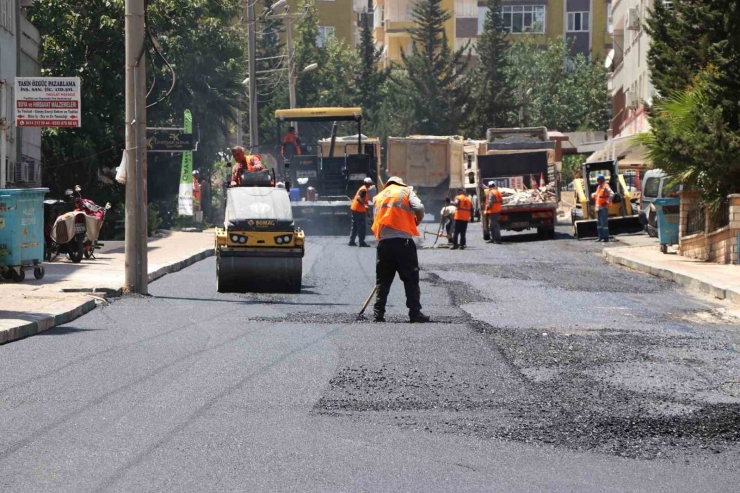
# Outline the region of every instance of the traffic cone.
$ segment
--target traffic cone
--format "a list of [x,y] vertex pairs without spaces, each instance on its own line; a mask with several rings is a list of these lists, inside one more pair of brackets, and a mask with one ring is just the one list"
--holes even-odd
[[544,176],[544,175],[541,171],[539,187],[543,188],[546,186]]
[[534,175],[530,175],[530,181],[532,190],[533,189],[538,189],[539,187],[535,176]]

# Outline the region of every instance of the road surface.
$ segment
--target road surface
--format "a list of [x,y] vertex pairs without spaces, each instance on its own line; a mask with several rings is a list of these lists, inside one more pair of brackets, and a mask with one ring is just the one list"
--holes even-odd
[[737,491],[740,427],[740,327],[716,303],[691,296],[670,283],[605,264],[595,243],[575,241],[563,234],[548,242],[516,237],[499,246],[482,243],[476,224],[470,228],[470,247],[464,251],[421,249],[423,306],[435,323],[424,325],[407,324],[402,286],[394,283],[385,325],[354,320],[374,281],[374,249],[347,248],[345,238],[310,238],[304,269],[304,289],[300,295],[223,295],[215,293],[215,264],[212,258],[151,284],[149,298],[131,296],[117,300],[69,324],[0,348],[0,492],[245,492],[413,491],[418,492],[724,492]]

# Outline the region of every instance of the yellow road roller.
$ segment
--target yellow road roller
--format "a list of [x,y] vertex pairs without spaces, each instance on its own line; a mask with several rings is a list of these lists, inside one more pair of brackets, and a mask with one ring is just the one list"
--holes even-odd
[[300,293],[301,287],[305,236],[303,231],[295,226],[292,214],[288,191],[274,186],[275,179],[265,172],[245,172],[242,186],[227,188],[227,196],[224,227],[216,229],[216,240],[217,290],[222,293],[229,292],[243,293],[250,292],[285,293]]

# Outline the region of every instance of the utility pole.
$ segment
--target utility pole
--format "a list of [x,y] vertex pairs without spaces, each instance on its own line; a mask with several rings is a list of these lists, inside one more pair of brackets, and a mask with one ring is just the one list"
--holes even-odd
[[256,62],[256,30],[255,1],[252,1],[247,7],[248,36],[249,46],[248,44],[249,84],[249,111],[250,133],[250,154],[255,154],[259,152],[258,121],[258,104],[257,85]]
[[125,237],[125,287],[127,291],[144,295],[148,293],[147,232],[146,147],[146,101],[145,44],[145,0],[125,0],[125,77],[126,158],[127,162]]
[[292,19],[289,18],[286,23],[287,48],[288,52],[289,92],[289,101],[290,109],[296,108],[296,93],[297,75],[295,69],[292,28]]

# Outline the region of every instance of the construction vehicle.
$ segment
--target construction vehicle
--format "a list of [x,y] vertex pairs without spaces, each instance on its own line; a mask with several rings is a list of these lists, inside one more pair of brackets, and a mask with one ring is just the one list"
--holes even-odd
[[[277,110],[275,114],[279,142],[282,134],[282,125],[287,122],[303,123],[320,122],[333,122],[328,148],[326,154],[322,145],[311,146],[313,153],[307,152],[291,156],[289,160],[283,162],[283,173],[299,191],[291,202],[294,219],[297,225],[310,234],[337,235],[347,235],[351,226],[351,199],[366,177],[370,177],[377,183],[377,166],[374,166],[372,155],[367,153],[363,142],[362,127],[362,110],[358,108],[303,108],[288,110]],[[348,146],[349,141],[343,139],[341,152],[337,152],[337,122],[355,122],[357,126],[355,147]]]
[[481,207],[485,205],[485,197],[478,198],[478,156],[487,154],[486,141],[482,140],[466,140],[464,143],[463,163],[460,167],[460,177],[457,183],[453,178],[453,174],[451,173],[450,191],[455,191],[459,188],[464,188],[471,199],[473,203],[473,213],[471,219],[474,222],[482,217]]
[[592,238],[598,236],[596,207],[592,196],[595,192],[597,187],[597,175],[603,174],[609,186],[615,194],[609,210],[609,217],[608,222],[610,234],[615,235],[627,233],[636,233],[641,231],[645,228],[632,204],[632,194],[627,186],[623,175],[618,173],[618,162],[615,160],[586,163],[582,166],[581,177],[574,180],[574,190],[576,206],[571,212],[574,238]]
[[305,236],[303,231],[295,226],[287,189],[276,187],[275,171],[243,172],[241,185],[228,188],[227,195],[224,228],[216,228],[215,239],[217,292],[280,292],[297,293],[301,291],[302,277],[302,259],[304,255]]
[[462,172],[464,157],[464,146],[463,139],[458,136],[416,136],[404,137],[388,137],[386,166],[388,175],[398,177],[411,186],[430,212],[435,213],[435,220],[439,220],[439,212],[444,205],[444,200],[452,191],[453,196],[458,188],[462,186]]
[[[489,129],[487,133],[486,155],[478,155],[478,194],[481,199],[481,207],[485,207],[485,200],[488,182],[493,181],[501,189],[511,189],[516,193],[539,189],[542,185],[555,190],[555,195],[541,194],[541,199],[536,201],[508,201],[505,196],[499,219],[500,229],[517,232],[534,229],[542,239],[554,237],[559,197],[559,175],[554,164],[555,150],[555,142],[550,141],[546,127],[533,128],[515,128]],[[481,221],[484,240],[490,240],[490,231],[486,221]]]

